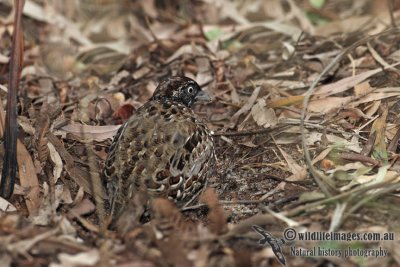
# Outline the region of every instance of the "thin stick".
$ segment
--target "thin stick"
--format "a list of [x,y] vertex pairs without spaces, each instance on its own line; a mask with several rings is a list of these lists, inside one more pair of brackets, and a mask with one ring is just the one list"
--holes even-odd
[[23,37],[21,23],[22,12],[25,1],[23,0],[15,0],[14,32],[13,36],[11,57],[10,57],[9,88],[7,98],[7,108],[5,126],[5,135],[4,139],[5,155],[3,165],[2,176],[0,186],[0,195],[4,198],[9,199],[13,193],[16,174],[17,160],[16,156],[17,134],[17,93],[23,57]]

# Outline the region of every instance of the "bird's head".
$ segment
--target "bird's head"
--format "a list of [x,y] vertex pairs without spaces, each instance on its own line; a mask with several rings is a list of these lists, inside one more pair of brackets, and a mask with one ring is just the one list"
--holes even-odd
[[183,104],[188,107],[191,107],[194,102],[199,101],[209,101],[210,99],[207,93],[201,90],[200,86],[193,80],[187,77],[181,76],[172,76],[162,81],[157,87],[153,94],[151,100],[170,100],[178,102]]

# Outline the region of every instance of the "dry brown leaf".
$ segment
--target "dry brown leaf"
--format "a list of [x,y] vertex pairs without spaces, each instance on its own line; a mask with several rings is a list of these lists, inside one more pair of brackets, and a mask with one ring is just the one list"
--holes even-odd
[[21,240],[14,242],[10,244],[6,244],[6,248],[8,252],[14,255],[22,255],[26,256],[29,255],[29,250],[39,242],[52,236],[56,234],[59,230],[58,228],[54,228],[54,229],[48,231],[40,234],[38,234],[28,239]]
[[96,208],[95,204],[91,201],[89,199],[85,198],[78,204],[71,209],[70,209],[68,214],[67,215],[68,218],[71,219],[77,216],[79,216],[87,214],[92,213]]
[[40,45],[41,52],[41,56],[42,62],[45,68],[46,74],[50,76],[55,77],[61,80],[65,80],[72,77],[74,72],[75,72],[77,51],[75,51],[74,47],[66,43],[60,42],[50,42],[41,46]]
[[259,86],[255,88],[252,94],[246,103],[232,116],[231,121],[232,123],[236,122],[240,115],[248,112],[249,111],[250,111],[254,104],[257,99],[261,87]]
[[347,77],[340,80],[336,82],[330,84],[324,85],[316,89],[314,93],[314,97],[322,98],[331,95],[344,92],[345,91],[364,81],[366,79],[378,73],[383,71],[381,67],[376,69],[372,70],[361,73],[355,76]]
[[375,141],[374,144],[374,148],[373,155],[376,159],[385,161],[385,163],[388,159],[388,158],[385,139],[386,123],[387,125],[388,107],[386,103],[383,107],[383,111],[381,115],[373,122],[371,129],[369,138],[370,138],[374,137]]
[[[73,158],[64,147],[61,141],[56,137],[53,134],[49,133],[48,136],[49,142],[51,142],[54,146],[60,155],[61,157],[65,162],[65,168],[67,172],[76,183],[80,186],[84,188],[85,192],[86,192],[90,194],[92,193],[90,182],[90,176],[88,172],[83,170],[76,165]],[[103,194],[101,197],[105,197]]]
[[304,167],[302,167],[296,163],[294,159],[279,146],[278,147],[278,148],[285,159],[288,165],[289,170],[292,174],[291,176],[286,179],[289,181],[300,181],[305,179],[307,175],[307,169],[304,165]]
[[32,125],[31,121],[26,117],[22,116],[18,116],[17,120],[18,122],[18,123],[25,133],[29,134],[30,135],[34,135],[36,130],[35,129]]
[[64,253],[60,253],[58,256],[60,263],[52,263],[51,266],[54,267],[64,267],[69,266],[67,267],[90,266],[97,266],[96,262],[98,262],[100,258],[100,254],[98,249],[91,249],[91,250],[72,255]]
[[212,188],[208,188],[201,194],[200,199],[201,201],[206,203],[208,206],[210,210],[208,216],[207,216],[209,220],[209,227],[212,233],[221,234],[227,231],[226,216],[224,210],[220,204],[219,201],[217,193]]
[[327,156],[332,150],[332,147],[327,147],[329,148],[324,149],[321,153],[312,160],[312,164],[314,164],[318,162],[319,161],[324,160]]
[[350,183],[340,188],[341,191],[346,191],[350,189],[356,185],[365,184],[376,183],[385,181],[389,181],[393,183],[397,183],[400,182],[400,177],[398,173],[394,171],[387,170],[388,166],[384,166],[379,168],[379,172],[377,174],[367,175],[361,175],[354,177]]
[[229,79],[228,81],[228,85],[231,90],[231,101],[232,103],[238,105],[236,104],[240,104],[240,101],[239,96],[235,87]]
[[[33,163],[32,159],[29,153],[22,142],[17,138],[17,155],[18,171],[20,183],[22,187],[29,189],[29,191],[24,197],[30,216],[37,213],[41,201],[40,196],[40,191],[39,182],[36,173],[35,167]],[[0,135],[2,136],[4,131],[3,124],[5,116],[3,107],[0,100]]]
[[282,88],[285,90],[289,90],[303,88],[307,86],[307,84],[302,81],[281,80],[278,79],[262,79],[258,80],[255,80],[251,82],[256,86],[271,85],[269,86]]
[[62,171],[63,169],[63,165],[62,160],[59,154],[54,147],[52,143],[48,142],[47,144],[47,148],[48,146],[51,161],[54,163],[53,176],[54,174],[54,183],[56,183],[61,176]]
[[62,191],[59,197],[61,202],[61,203],[66,204],[72,204],[73,202],[70,190],[68,186],[63,186],[62,189]]
[[278,0],[269,0],[268,2],[262,1],[260,2],[262,3],[263,11],[264,11],[266,16],[269,17],[274,18],[279,20],[285,16],[285,12],[284,10],[282,1]]
[[34,225],[47,226],[51,224],[55,214],[56,207],[56,203],[51,203],[51,198],[48,184],[45,182],[43,185],[43,197],[41,202],[40,203],[39,209],[37,213],[33,215],[30,216],[30,220]]
[[11,203],[4,199],[5,198],[0,197],[0,216],[1,216],[3,212],[9,212],[16,211],[16,208]]
[[78,192],[77,192],[72,204],[75,205],[79,204],[82,200],[83,202],[84,194],[85,196],[85,191],[83,187],[79,187]]
[[60,14],[55,12],[55,10],[50,6],[48,4],[46,10],[41,6],[33,1],[27,0],[24,7],[23,14],[28,17],[32,18],[39,21],[49,23],[49,24],[58,26],[61,30],[61,27],[64,31],[63,33],[65,37],[70,37],[79,43],[85,45],[93,44],[87,37],[83,35],[79,28],[77,24],[70,20],[69,20]]
[[397,69],[391,66],[381,57],[378,53],[370,44],[370,42],[367,42],[367,46],[371,54],[378,63],[387,69],[391,69],[392,70],[397,71]]
[[43,163],[47,160],[49,153],[48,146],[47,148],[48,141],[46,136],[49,128],[50,120],[48,114],[47,116],[48,109],[44,107],[48,105],[44,105],[41,109],[41,113],[37,119],[35,125],[35,143],[38,154],[39,162]]
[[367,117],[371,118],[379,109],[379,108],[381,105],[381,100],[376,100],[378,101],[373,101],[370,105],[366,107],[365,112],[366,117]]
[[300,95],[301,96],[291,96],[283,98],[275,99],[269,101],[268,100],[266,105],[271,108],[275,108],[285,106],[287,106],[299,104],[303,102],[304,96]]
[[75,124],[70,124],[61,128],[60,132],[70,133],[78,137],[82,140],[91,141],[96,141],[100,142],[108,139],[112,139],[121,125],[94,126],[89,125]]
[[354,94],[357,98],[358,97],[366,95],[374,90],[370,85],[368,80],[354,86]]
[[345,106],[351,101],[352,97],[348,96],[349,97],[324,97],[324,98],[313,101],[310,102],[307,108],[307,110],[314,112],[324,113],[328,113],[333,110],[344,107]]
[[5,56],[1,54],[0,55],[0,64],[7,64],[9,61],[9,57]]
[[316,27],[314,34],[322,36],[329,36],[335,33],[341,33],[348,32],[346,33],[357,31],[359,30],[360,25],[364,25],[368,23],[369,22],[371,22],[372,18],[371,16],[351,16],[351,17],[344,19],[339,20]]
[[[400,95],[400,87],[395,87],[391,88],[388,88],[376,89],[375,92],[370,93],[360,99],[360,100],[349,103],[349,106],[354,107],[356,107],[361,104],[370,102],[383,99],[394,97],[399,97]],[[391,92],[388,90],[387,89],[393,90],[393,92]],[[387,90],[382,90],[385,89]]]
[[198,46],[194,44],[189,44],[181,46],[179,49],[177,49],[175,53],[169,57],[166,61],[166,63],[168,63],[180,57],[185,54],[189,54],[193,55],[200,54],[196,51],[203,51],[202,47]]
[[252,141],[247,141],[243,142],[238,142],[238,144],[243,145],[247,147],[254,148],[258,147],[259,145],[254,144]]
[[128,120],[129,118],[136,110],[131,104],[125,104],[121,106],[112,114],[112,118],[118,122],[118,123],[122,123]]
[[[349,141],[343,138],[339,137],[335,135],[328,134],[326,135],[325,135],[330,144],[333,144],[342,146],[351,151],[353,151],[357,153],[360,153],[362,149],[361,148],[359,143],[353,140]],[[307,134],[306,141],[308,145],[313,145],[317,142],[321,142],[321,139],[323,134],[321,133],[314,132]]]
[[181,218],[181,214],[179,210],[171,201],[161,198],[157,198],[153,200],[152,205],[152,209],[154,212],[156,218],[172,218],[176,217],[179,219]]
[[278,122],[275,112],[272,108],[267,108],[266,101],[263,99],[259,99],[256,104],[252,107],[251,112],[251,114],[254,120],[257,124],[258,125],[267,128],[275,126]]
[[20,182],[21,186],[30,189],[28,194],[24,198],[30,215],[35,215],[38,211],[39,206],[41,202],[40,192],[40,188],[38,178],[36,174],[35,166],[34,165],[32,159],[24,145],[20,140],[17,140],[17,152],[18,170]]

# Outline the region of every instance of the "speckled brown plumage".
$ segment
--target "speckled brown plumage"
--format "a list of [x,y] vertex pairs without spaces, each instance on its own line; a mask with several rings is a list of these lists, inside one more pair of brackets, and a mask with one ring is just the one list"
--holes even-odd
[[156,197],[164,197],[175,201],[178,206],[183,206],[196,196],[204,187],[214,165],[215,159],[213,141],[208,128],[196,115],[190,108],[195,101],[204,97],[203,92],[195,81],[185,77],[175,76],[161,82],[155,91],[151,99],[135,112],[125,124],[121,126],[110,147],[103,174],[103,180],[106,185],[114,217],[124,211],[126,205],[140,192],[146,192],[150,199]]

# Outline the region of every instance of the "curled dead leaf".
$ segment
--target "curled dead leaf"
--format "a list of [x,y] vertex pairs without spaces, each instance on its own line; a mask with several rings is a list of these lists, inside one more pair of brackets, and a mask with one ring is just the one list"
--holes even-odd
[[85,139],[87,141],[96,141],[100,142],[105,140],[108,139],[112,139],[121,125],[94,126],[89,125],[75,124],[70,124],[61,128],[61,132],[68,133],[70,133],[77,137],[81,139]]
[[62,160],[59,154],[52,143],[48,142],[47,144],[47,148],[48,146],[51,161],[54,163],[53,176],[54,174],[54,183],[58,182],[57,181],[60,177],[63,169],[63,165]]
[[254,120],[257,124],[258,125],[267,128],[275,126],[278,122],[275,112],[272,108],[268,108],[266,105],[266,101],[263,99],[259,99],[256,104],[252,107],[251,112],[251,114]]

